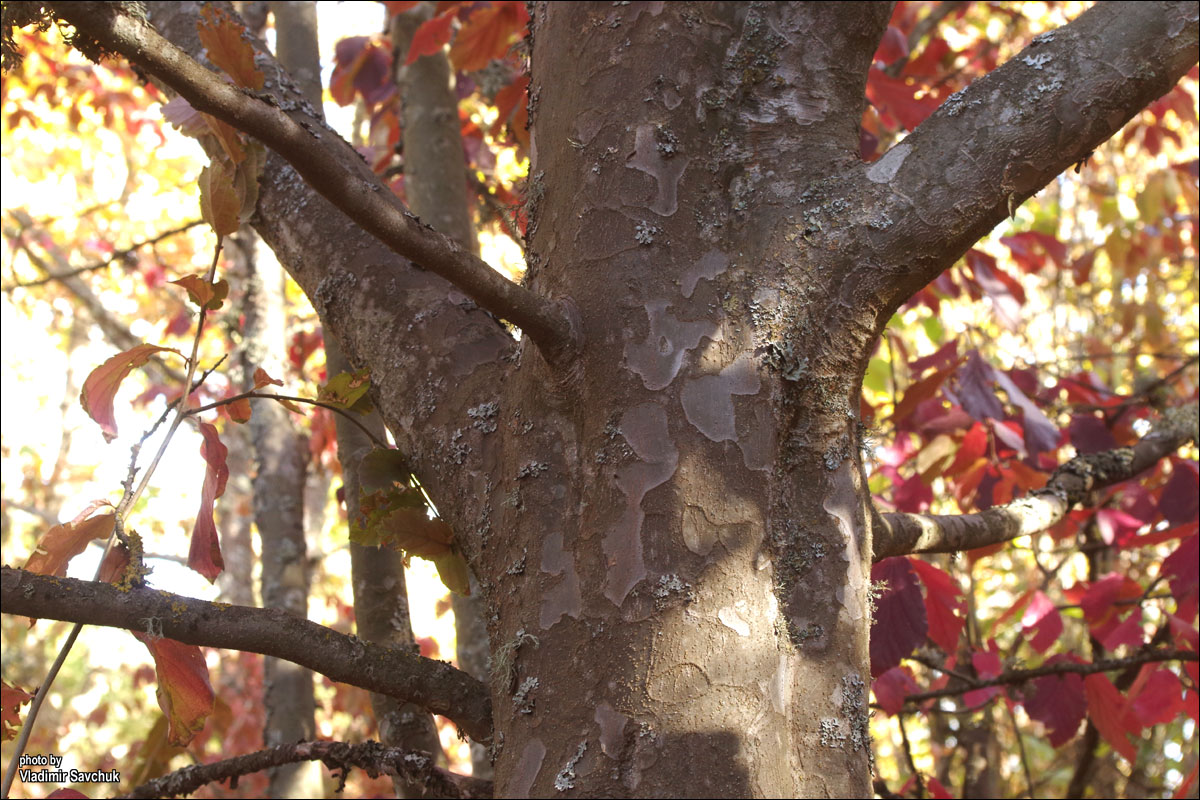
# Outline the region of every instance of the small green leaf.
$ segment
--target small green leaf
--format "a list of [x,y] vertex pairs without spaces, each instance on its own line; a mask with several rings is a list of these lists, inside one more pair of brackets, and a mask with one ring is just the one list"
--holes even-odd
[[374,408],[367,394],[370,387],[369,369],[352,373],[344,372],[334,376],[318,392],[318,400],[333,407],[345,410],[353,410],[361,414],[369,413]]

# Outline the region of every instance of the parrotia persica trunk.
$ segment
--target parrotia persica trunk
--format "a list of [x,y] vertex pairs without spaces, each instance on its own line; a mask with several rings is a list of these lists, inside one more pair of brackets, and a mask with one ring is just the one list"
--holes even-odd
[[866,63],[889,12],[886,4],[852,4],[835,14],[787,4],[706,6],[665,14],[663,5],[542,4],[534,12],[531,98],[532,164],[528,187],[530,285],[569,304],[581,333],[582,353],[569,370],[552,369],[527,345],[515,376],[502,388],[495,418],[476,417],[499,441],[484,531],[482,580],[491,605],[498,796],[551,796],[573,787],[579,796],[869,796],[870,773],[867,579],[870,561],[870,530],[857,441],[859,381],[880,314],[870,298],[858,298],[835,249],[819,239],[821,203],[839,202],[827,177],[842,164],[856,163]]

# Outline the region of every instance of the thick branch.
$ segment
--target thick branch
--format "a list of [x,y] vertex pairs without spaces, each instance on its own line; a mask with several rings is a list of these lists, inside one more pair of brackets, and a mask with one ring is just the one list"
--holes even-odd
[[258,138],[292,165],[306,182],[358,224],[398,254],[447,279],[485,309],[519,326],[537,345],[549,362],[560,363],[574,350],[574,332],[562,307],[506,279],[454,240],[425,226],[409,213],[352,148],[300,104],[267,95],[262,99],[227,83],[164,38],[147,23],[121,13],[119,4],[91,3],[60,3],[54,8],[57,14],[112,52],[118,52],[186,98],[192,106]]
[[1125,669],[1132,666],[1169,661],[1200,661],[1200,654],[1190,650],[1164,649],[1144,651],[1124,658],[1106,659],[1090,663],[1080,663],[1064,661],[1024,670],[1009,670],[989,679],[965,679],[953,688],[946,688],[907,695],[906,704],[916,704],[930,699],[960,695],[966,692],[992,686],[1012,685],[1051,675],[1072,674],[1084,675]]
[[348,636],[276,610],[212,603],[156,590],[140,589],[123,592],[113,585],[37,575],[5,566],[0,575],[0,594],[4,613],[145,631],[149,619],[157,620],[164,636],[186,644],[242,650],[280,658],[302,665],[335,680],[407,700],[453,720],[472,738],[486,742],[491,736],[490,694],[483,684],[448,664]]
[[1045,488],[1001,506],[974,514],[958,515],[927,515],[896,513],[877,515],[874,537],[874,557],[876,561],[893,556],[922,552],[946,553],[972,549],[1045,531],[1064,518],[1073,505],[1084,502],[1090,492],[1133,478],[1178,448],[1197,439],[1196,403],[1170,410],[1164,420],[1134,447],[1077,456],[1059,467],[1051,476]]
[[1061,172],[1082,161],[1144,107],[1168,91],[1196,63],[1199,52],[1196,3],[1189,2],[1098,3],[1067,26],[1038,36],[1022,53],[950,98],[910,135],[873,164],[860,167],[858,182],[872,217],[852,221],[865,237],[864,258],[878,262],[870,280],[884,301],[883,317],[949,266],[975,242]]
[[283,765],[320,759],[330,770],[340,770],[339,782],[343,784],[350,767],[362,768],[372,778],[385,774],[402,777],[406,781],[426,788],[428,796],[451,798],[483,798],[492,796],[491,782],[456,774],[437,766],[429,753],[386,747],[378,742],[370,741],[351,745],[343,742],[317,741],[282,745],[245,755],[205,764],[190,765],[136,787],[126,798],[157,798],[187,795],[210,783],[221,782]]

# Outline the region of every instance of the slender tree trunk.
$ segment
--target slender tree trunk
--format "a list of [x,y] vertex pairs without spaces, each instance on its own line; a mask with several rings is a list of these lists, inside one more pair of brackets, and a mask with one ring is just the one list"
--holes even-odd
[[[421,57],[411,64],[403,64],[413,36],[418,27],[432,15],[434,3],[422,3],[416,9],[393,16],[391,27],[403,108],[403,143],[405,191],[411,210],[436,229],[453,237],[474,253],[479,253],[478,238],[471,212],[453,71],[445,54],[441,52]],[[453,594],[451,599],[456,629],[456,658],[460,668],[482,681],[487,681],[490,650],[483,606],[478,590],[478,583],[472,575],[473,594],[469,596]],[[492,777],[491,757],[483,743],[471,742],[473,775],[487,779]]]
[[[366,640],[416,650],[416,643],[412,632],[403,562],[400,554],[394,551],[350,543],[351,573],[357,633]],[[272,2],[271,8],[276,20],[279,60],[297,80],[298,87],[318,114],[322,108],[316,11],[314,2]],[[433,718],[420,707],[372,692],[371,701],[381,742],[387,746],[426,751],[437,757],[442,753]],[[373,446],[369,438],[358,428],[339,415],[336,419],[338,449],[348,520],[358,519],[360,491],[359,470],[362,459]],[[332,376],[353,369],[331,336],[325,342],[328,375]],[[425,797],[425,786],[396,777],[394,781],[397,797]],[[381,439],[385,437],[384,426],[377,413],[372,412],[363,422]]]

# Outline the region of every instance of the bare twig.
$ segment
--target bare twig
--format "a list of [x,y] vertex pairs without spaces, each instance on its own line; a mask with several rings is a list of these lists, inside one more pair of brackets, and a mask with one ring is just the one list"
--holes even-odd
[[1196,651],[1172,649],[1156,649],[1123,658],[1105,659],[1090,663],[1058,662],[1031,669],[1006,671],[994,677],[986,679],[975,678],[964,681],[964,685],[911,694],[906,699],[906,704],[918,704],[930,699],[959,695],[965,692],[987,687],[1017,684],[1048,675],[1075,674],[1084,675],[1126,669],[1132,666],[1169,661],[1199,661],[1200,655]]
[[362,769],[372,778],[385,774],[402,777],[407,781],[425,788],[428,796],[454,798],[488,798],[492,796],[492,782],[453,773],[437,766],[429,753],[388,747],[373,741],[354,744],[325,741],[311,741],[277,746],[253,753],[206,764],[190,765],[138,786],[123,798],[148,798],[171,797],[189,794],[208,784],[228,780],[283,765],[305,761],[320,760],[332,771],[339,772],[339,793],[352,766]]
[[49,274],[42,278],[30,281],[19,282],[3,287],[4,293],[10,293],[19,288],[30,288],[40,286],[55,281],[59,281],[85,273],[102,269],[130,255],[143,247],[152,245],[202,224],[203,220],[194,220],[163,232],[122,249],[116,250],[109,258],[83,266]]

